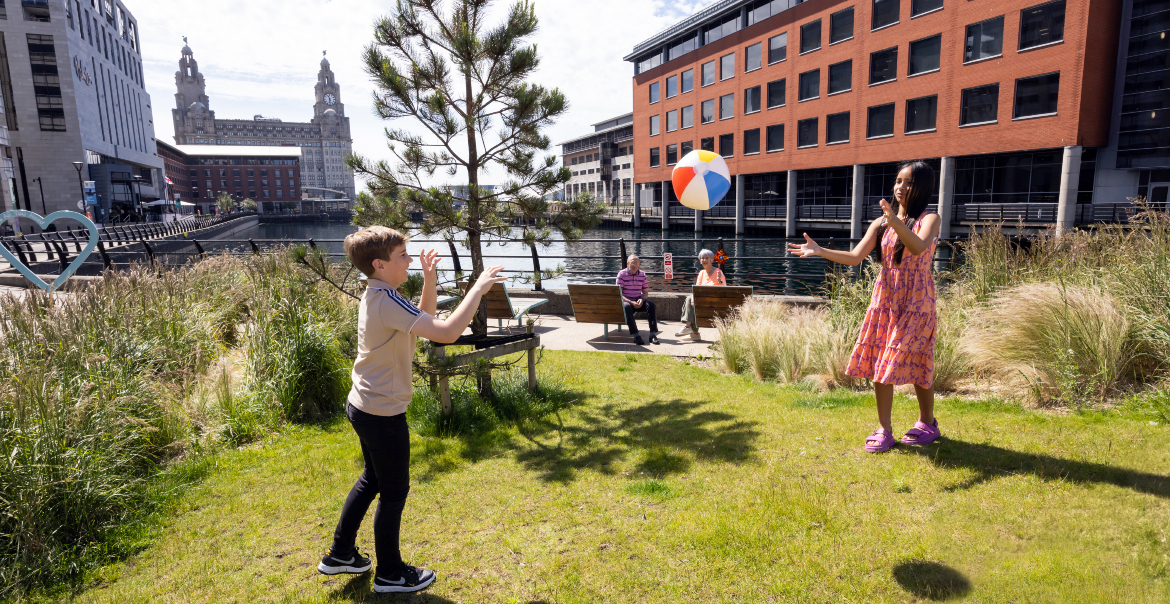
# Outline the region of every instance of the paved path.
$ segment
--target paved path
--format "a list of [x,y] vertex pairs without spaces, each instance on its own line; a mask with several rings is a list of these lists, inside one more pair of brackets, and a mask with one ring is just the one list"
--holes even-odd
[[[701,355],[708,357],[712,356],[711,346],[718,337],[717,330],[710,328],[701,328],[701,339],[697,342],[688,337],[679,338],[672,335],[682,327],[680,322],[658,322],[660,344],[637,345],[625,325],[609,325],[610,330],[608,340],[604,336],[604,326],[599,324],[579,324],[571,316],[543,315],[534,317],[536,321],[536,331],[540,336],[542,346],[551,350],[598,351],[628,353],[642,353],[692,357]],[[643,339],[648,342],[645,319],[638,319],[638,325]],[[505,327],[505,333],[521,333],[524,328],[515,326],[513,321],[511,328]],[[489,336],[501,333],[493,319],[490,323]]]

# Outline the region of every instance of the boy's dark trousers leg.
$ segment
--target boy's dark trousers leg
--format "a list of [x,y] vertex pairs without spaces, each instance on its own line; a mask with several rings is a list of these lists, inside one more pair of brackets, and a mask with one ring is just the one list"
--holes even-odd
[[374,517],[375,552],[378,576],[394,576],[403,563],[399,547],[401,518],[409,490],[409,460],[410,456],[409,435],[405,414],[386,417],[366,413],[347,403],[346,412],[352,426],[359,437],[365,465],[365,469],[352,488],[344,504],[335,532],[332,549],[335,554],[344,556],[353,550],[357,531],[375,496],[381,495]]

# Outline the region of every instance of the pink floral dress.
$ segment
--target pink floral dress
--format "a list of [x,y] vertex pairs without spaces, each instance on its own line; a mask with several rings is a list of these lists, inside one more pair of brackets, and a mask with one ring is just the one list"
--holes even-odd
[[[914,257],[904,250],[902,264],[894,266],[894,249],[899,237],[893,228],[887,228],[880,243],[882,251],[882,267],[857,342],[845,373],[853,377],[869,379],[879,383],[895,385],[914,384],[927,388],[933,386],[934,356],[937,323],[935,282],[931,269],[937,239],[931,241],[927,249]],[[914,228],[916,234],[923,223],[920,218]]]

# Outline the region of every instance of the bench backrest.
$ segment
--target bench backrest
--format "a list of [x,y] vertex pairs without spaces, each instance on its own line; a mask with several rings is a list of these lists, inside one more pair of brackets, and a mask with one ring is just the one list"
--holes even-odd
[[715,318],[729,314],[731,310],[741,305],[753,292],[753,286],[699,286],[692,286],[692,292],[695,306],[697,322],[699,327],[713,327]]
[[[507,290],[503,283],[495,283],[483,298],[486,300],[486,309],[487,313],[486,318],[491,319],[512,319],[514,314]],[[469,285],[467,281],[463,281],[458,284],[461,291],[466,292]]]
[[574,284],[570,283],[568,286],[571,303],[576,321],[580,323],[621,324],[625,323],[625,318],[619,285],[602,285]]

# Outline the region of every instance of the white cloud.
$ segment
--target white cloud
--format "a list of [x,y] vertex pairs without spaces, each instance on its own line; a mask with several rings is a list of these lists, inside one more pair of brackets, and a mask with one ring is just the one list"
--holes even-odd
[[[370,97],[374,88],[360,66],[361,51],[372,39],[372,22],[394,8],[393,0],[253,0],[246,2],[222,0],[155,0],[131,4],[142,38],[145,77],[152,99],[156,138],[173,143],[174,74],[177,70],[183,36],[187,36],[206,81],[210,105],[219,119],[246,119],[258,114],[290,121],[310,120],[321,50],[328,50],[328,58],[342,88],[342,101],[351,120],[355,151],[379,159],[388,156],[382,131],[385,126],[410,127],[409,119],[385,122],[373,115]],[[564,91],[570,102],[570,112],[548,132],[554,144],[590,132],[592,124],[632,110],[632,64],[621,60],[635,45],[715,0],[590,0],[586,1],[536,0],[540,29],[530,42],[537,44],[542,63],[532,82]],[[502,15],[511,2],[498,0],[493,12]]]

